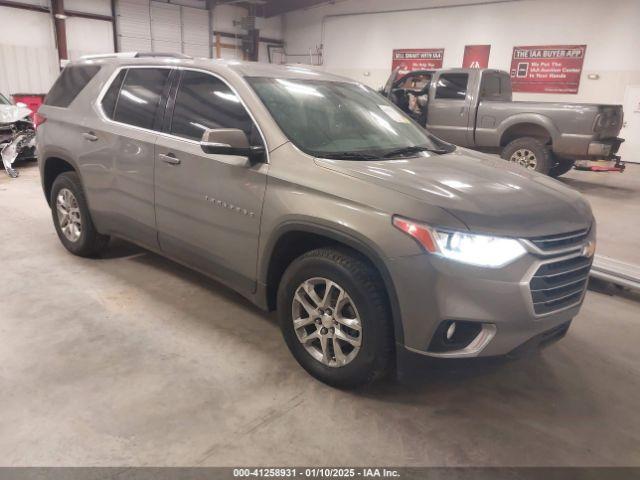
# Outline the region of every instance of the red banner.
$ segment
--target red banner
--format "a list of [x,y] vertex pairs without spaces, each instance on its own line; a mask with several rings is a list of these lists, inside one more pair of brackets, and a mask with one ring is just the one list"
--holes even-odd
[[511,66],[511,75],[514,92],[553,93],[574,94],[578,93],[581,74],[586,49],[586,45],[565,45],[561,46],[536,46],[514,47]]
[[488,66],[491,45],[467,45],[465,47],[462,68],[487,68]]
[[400,66],[400,75],[416,70],[432,70],[442,68],[444,49],[398,49],[393,50],[392,71]]

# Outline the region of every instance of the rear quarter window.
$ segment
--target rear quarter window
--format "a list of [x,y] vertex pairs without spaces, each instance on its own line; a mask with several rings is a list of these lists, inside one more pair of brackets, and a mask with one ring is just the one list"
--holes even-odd
[[101,105],[104,113],[108,118],[113,119],[115,109],[116,105],[120,92],[123,81],[126,74],[126,70],[121,70],[115,79],[110,85],[101,102]]
[[100,66],[92,65],[71,65],[66,67],[56,81],[45,99],[44,104],[57,107],[67,108],[71,103],[97,73],[100,69]]
[[165,107],[167,90],[171,69],[161,68],[129,68],[124,77],[113,115],[113,120],[146,129],[158,130],[162,114]]

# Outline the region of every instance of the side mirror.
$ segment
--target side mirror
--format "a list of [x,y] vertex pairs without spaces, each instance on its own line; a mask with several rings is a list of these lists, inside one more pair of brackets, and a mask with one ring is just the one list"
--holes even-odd
[[250,146],[249,141],[245,132],[239,129],[207,129],[203,134],[200,144],[203,151],[208,154],[233,155],[235,156],[248,157],[251,162],[264,162],[265,150],[264,146]]

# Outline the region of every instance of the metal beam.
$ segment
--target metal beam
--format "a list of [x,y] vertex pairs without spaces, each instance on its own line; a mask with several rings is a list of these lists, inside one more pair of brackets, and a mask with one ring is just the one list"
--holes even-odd
[[22,9],[26,10],[35,11],[43,13],[49,13],[50,11],[48,7],[30,4],[25,4],[20,2],[14,1],[4,0],[0,0],[0,6],[7,7]]
[[[11,0],[0,0],[0,7],[8,7],[44,13],[50,13],[51,11],[49,7],[31,4],[27,4]],[[75,17],[98,20],[105,21],[113,21],[114,16],[96,14],[71,10],[64,10],[64,14],[69,17]]]
[[[240,33],[233,33],[218,31],[212,31],[213,35],[225,38],[233,38],[238,40],[242,40],[242,37],[246,34]],[[259,41],[263,43],[269,43],[273,44],[284,45],[284,40],[280,39],[275,39],[267,37],[263,37],[259,37]]]
[[114,52],[117,53],[118,51],[118,35],[116,19],[116,0],[110,0],[111,14],[112,28],[113,36],[113,40]]
[[323,0],[278,0],[276,1],[269,1],[264,7],[264,13],[265,17],[273,17],[291,11],[308,8],[323,3],[334,3],[333,1]]
[[64,0],[51,0],[51,7],[54,24],[54,28],[59,60],[59,65],[62,66],[63,62],[69,59],[67,45],[66,28],[65,19],[67,18],[64,9]]
[[69,17],[75,17],[95,20],[108,21],[112,21],[114,17],[107,15],[96,14],[76,11],[72,10],[65,10],[64,13]]

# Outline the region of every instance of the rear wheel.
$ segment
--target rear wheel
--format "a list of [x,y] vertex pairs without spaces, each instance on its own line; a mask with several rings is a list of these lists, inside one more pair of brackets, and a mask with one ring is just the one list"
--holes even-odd
[[504,147],[501,156],[504,159],[528,169],[536,171],[544,174],[548,174],[555,163],[550,147],[538,139],[531,137],[522,137],[512,141]]
[[556,157],[556,164],[550,169],[549,174],[552,177],[556,178],[568,172],[573,168],[575,164],[575,160],[571,159]]
[[370,264],[348,250],[323,248],[306,253],[292,262],[283,276],[278,291],[278,314],[284,338],[292,354],[303,368],[313,376],[330,385],[342,388],[354,388],[371,382],[387,374],[392,364],[393,350],[393,336],[389,311],[385,290],[377,272]]
[[50,205],[51,203],[53,221],[60,240],[67,250],[76,255],[86,257],[91,257],[96,255],[106,248],[110,237],[98,233],[92,221],[88,207],[78,175],[74,172],[66,172],[55,178],[52,187]]

